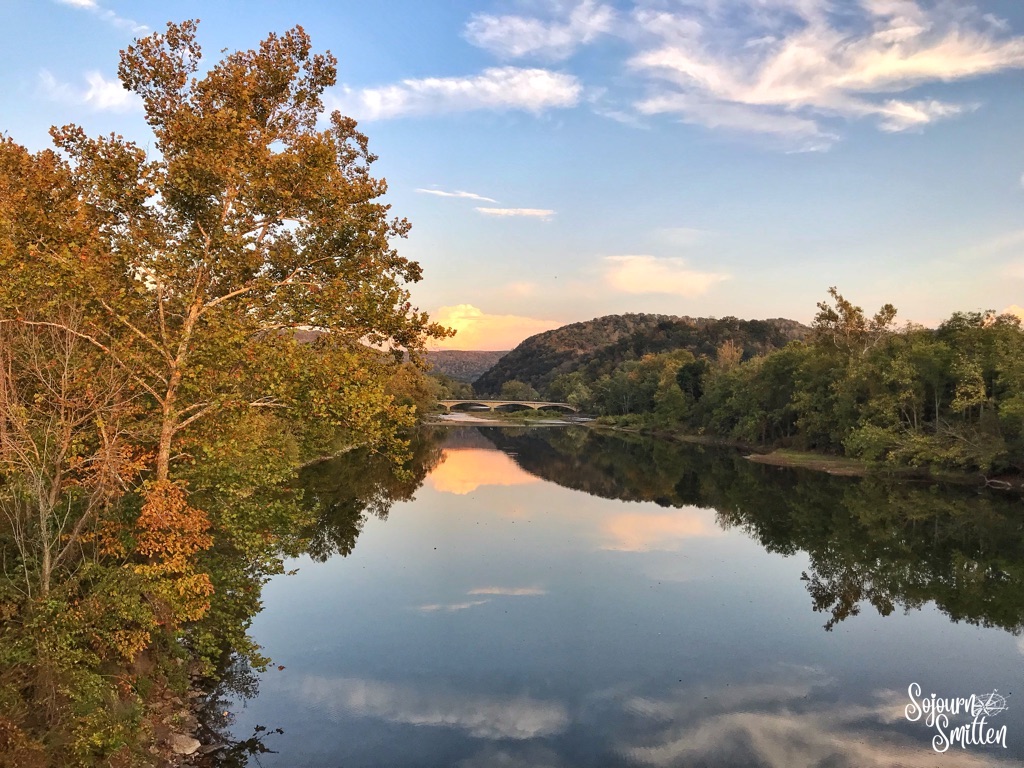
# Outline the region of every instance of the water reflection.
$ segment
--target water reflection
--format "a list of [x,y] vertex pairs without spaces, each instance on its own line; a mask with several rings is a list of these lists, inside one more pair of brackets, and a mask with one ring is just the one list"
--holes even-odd
[[439,466],[427,478],[427,484],[439,492],[464,496],[484,485],[521,485],[542,481],[539,477],[523,471],[513,459],[500,452],[474,428],[463,435],[457,433],[444,443]]
[[563,704],[520,695],[510,698],[472,694],[443,688],[416,688],[396,685],[380,681],[323,677],[306,677],[301,684],[302,695],[308,700],[315,702],[333,712],[344,712],[361,717],[376,718],[392,723],[455,729],[475,738],[492,739],[526,740],[560,733],[569,725],[569,715]]
[[902,717],[910,681],[946,697],[1013,687],[1019,673],[1021,641],[1002,630],[1019,633],[1024,621],[1024,516],[1020,500],[965,490],[844,479],[754,465],[732,452],[609,435],[581,429],[514,430],[463,428],[420,436],[415,460],[399,474],[363,455],[311,467],[302,477],[315,525],[310,553],[299,574],[267,585],[267,610],[253,623],[256,638],[285,670],[264,676],[258,697],[234,706],[224,733],[243,740],[264,723],[283,730],[267,739],[260,766],[600,766],[831,766],[854,768],[1023,765],[1024,718],[1015,703],[1004,717],[1010,731],[1010,750],[973,748],[942,759],[931,750],[931,731]]
[[[586,430],[524,431],[491,430],[485,433],[503,452],[514,452],[523,468],[547,480],[605,498],[652,502],[664,507],[715,509],[719,529],[739,528],[769,551],[783,554],[808,553],[811,567],[803,574],[815,610],[829,614],[826,630],[859,613],[865,602],[886,616],[898,607],[908,611],[933,601],[953,620],[1004,628],[1018,634],[1024,630],[1024,506],[1019,497],[959,488],[894,482],[876,478],[857,480],[804,471],[779,469],[747,462],[736,452],[601,434]],[[680,518],[625,514],[618,540],[624,549],[657,546],[658,531],[710,535],[686,513]]]
[[440,433],[423,430],[411,442],[409,459],[404,467],[398,467],[386,456],[359,449],[333,460],[318,462],[304,468],[300,474],[299,484],[303,491],[303,501],[310,510],[310,516],[315,522],[305,533],[306,551],[315,561],[324,561],[336,554],[344,556],[350,554],[368,518],[386,519],[391,506],[396,502],[411,499],[426,477],[441,461]]
[[607,540],[603,548],[611,550],[637,552],[657,550],[671,551],[678,549],[683,540],[701,537],[721,535],[722,530],[697,509],[685,509],[674,513],[651,514],[637,513],[624,513],[611,516],[602,523],[602,533]]
[[[934,768],[941,755],[921,749],[921,743],[898,731],[907,724],[903,710],[907,699],[895,690],[875,690],[863,705],[828,701],[829,680],[813,670],[792,670],[779,683],[732,686],[724,691],[720,689],[675,690],[669,697],[651,700],[641,698],[626,702],[626,711],[633,716],[623,721],[624,742],[621,750],[638,764],[653,766],[709,765],[722,766],[761,766],[765,768],[792,768],[796,766],[834,766],[838,768]],[[951,758],[962,768],[989,768],[1020,764],[997,756],[960,752]]]

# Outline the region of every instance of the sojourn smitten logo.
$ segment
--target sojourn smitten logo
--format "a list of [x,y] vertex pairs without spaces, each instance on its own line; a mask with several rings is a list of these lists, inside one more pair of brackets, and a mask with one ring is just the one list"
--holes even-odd
[[962,749],[972,746],[1000,746],[1006,748],[1007,729],[1005,725],[998,727],[990,724],[989,719],[997,716],[1008,709],[1006,699],[995,690],[990,693],[972,694],[967,697],[944,698],[932,693],[928,696],[922,696],[921,685],[912,682],[908,689],[910,702],[905,709],[905,717],[913,723],[924,718],[924,724],[937,732],[932,739],[932,747],[936,752],[944,753],[952,746],[958,746]]

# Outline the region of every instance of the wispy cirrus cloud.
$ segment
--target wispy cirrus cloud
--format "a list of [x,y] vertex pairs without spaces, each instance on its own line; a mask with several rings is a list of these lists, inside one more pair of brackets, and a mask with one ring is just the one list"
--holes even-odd
[[87,11],[92,13],[102,20],[118,28],[127,30],[136,34],[142,34],[149,31],[149,27],[136,21],[119,15],[113,11],[102,7],[94,0],[54,0],[59,4]]
[[83,105],[97,111],[129,112],[141,109],[143,104],[137,95],[125,89],[120,81],[107,79],[97,71],[86,72],[84,76],[85,85],[79,86],[59,81],[48,70],[41,70],[40,75],[40,89],[44,97],[50,100],[75,105]]
[[489,216],[500,217],[517,217],[538,218],[546,221],[556,214],[556,211],[548,209],[522,208],[507,208],[477,207],[476,210],[482,214]]
[[518,587],[516,588],[491,586],[472,589],[466,594],[473,595],[519,596],[543,596],[549,594],[546,589],[531,587]]
[[333,107],[364,120],[379,120],[414,115],[431,115],[479,110],[502,111],[523,111],[538,114],[550,109],[576,106],[580,99],[583,88],[575,76],[543,69],[510,67],[489,68],[478,74],[461,77],[447,77],[407,79],[391,85],[359,89],[343,88],[332,97]]
[[916,0],[867,0],[841,5],[822,0],[724,0],[713,3],[684,2],[679,10],[640,7],[633,16],[641,43],[629,62],[630,69],[648,80],[651,92],[635,104],[641,114],[675,114],[685,122],[788,139],[796,149],[825,149],[839,138],[830,120],[872,119],[882,131],[896,132],[917,129],[975,108],[975,104],[947,102],[931,95],[905,96],[913,89],[1024,67],[1024,38],[1010,36],[999,20],[964,4],[940,3],[927,7]]
[[478,201],[496,203],[495,199],[470,192],[464,191],[446,191],[438,189],[417,188],[417,192],[441,197],[450,198],[466,199]]
[[466,25],[463,35],[469,42],[502,58],[514,58],[533,56],[549,60],[561,60],[567,58],[580,46],[591,42],[601,35],[611,32],[618,16],[611,6],[590,0],[584,0],[567,9],[557,3],[555,18],[545,19],[516,15],[497,16],[483,13],[474,14]]
[[1019,254],[1024,253],[1024,228],[1001,233],[988,238],[983,241],[977,243],[966,249],[965,254],[974,257],[993,257],[1002,255]]
[[638,294],[659,293],[691,297],[703,294],[719,282],[729,279],[729,274],[697,271],[689,268],[684,260],[677,258],[659,258],[649,255],[620,255],[604,257],[604,279],[608,286],[623,293]]
[[417,606],[418,611],[427,613],[434,612],[455,612],[464,610],[488,603],[490,600],[474,600],[455,603],[439,604],[429,604]]

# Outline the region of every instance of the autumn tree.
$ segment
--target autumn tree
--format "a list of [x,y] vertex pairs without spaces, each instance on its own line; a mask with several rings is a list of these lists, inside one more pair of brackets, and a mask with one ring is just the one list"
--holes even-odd
[[[0,544],[4,546],[0,604],[0,700],[18,701],[25,729],[58,723],[60,716],[37,716],[33,691],[72,691],[68,696],[47,696],[70,730],[41,740],[54,746],[53,764],[71,764],[69,749],[100,762],[127,744],[116,717],[105,720],[108,704],[129,693],[114,690],[99,664],[128,664],[143,647],[186,645],[213,656],[212,637],[238,639],[258,603],[259,585],[279,565],[283,539],[295,522],[287,491],[273,490],[311,452],[358,445],[398,459],[396,430],[413,422],[415,406],[401,402],[400,359],[416,361],[426,339],[449,333],[412,306],[408,286],[421,278],[420,265],[400,256],[394,245],[410,228],[382,199],[388,187],[370,171],[375,158],[353,120],[324,110],[324,92],[336,82],[335,57],[314,52],[302,28],[269,37],[255,49],[231,53],[211,65],[203,60],[195,22],[184,22],[137,41],[121,53],[120,82],[140,99],[153,138],[138,144],[117,135],[91,136],[74,124],[51,130],[56,149],[32,153],[5,136],[0,139],[0,469]],[[19,672],[46,658],[59,670],[44,687]],[[235,623],[232,631],[201,631],[200,620],[212,613]],[[0,712],[0,740],[12,724]]]
[[849,353],[855,352],[862,353],[874,346],[891,328],[898,312],[892,304],[884,304],[875,315],[868,319],[861,307],[855,305],[840,294],[836,287],[831,287],[828,292],[835,305],[824,301],[818,303],[818,311],[813,321],[814,336],[817,340],[830,342],[837,348]]
[[[387,185],[369,173],[374,157],[354,121],[337,113],[324,117],[323,92],[335,83],[335,57],[312,52],[308,35],[300,28],[268,37],[258,49],[230,54],[198,77],[202,55],[193,21],[141,39],[122,53],[119,74],[124,86],[139,96],[154,134],[153,154],[118,136],[91,138],[75,125],[53,130],[54,141],[67,160],[63,167],[82,203],[80,215],[95,235],[68,248],[36,241],[14,256],[27,262],[23,273],[30,288],[52,279],[89,305],[81,337],[111,355],[155,405],[155,481],[169,480],[176,441],[192,424],[226,408],[286,407],[298,394],[285,380],[300,357],[289,329],[322,328],[321,345],[350,350],[348,384],[369,364],[365,344],[419,350],[425,337],[445,333],[411,306],[406,284],[420,279],[420,266],[398,255],[391,241],[408,233],[408,222],[389,216],[389,206],[380,201]],[[373,426],[353,403],[341,400],[326,414],[334,421],[374,435]],[[334,390],[320,393],[327,401],[346,384],[334,380]],[[20,307],[17,294],[4,303],[16,314]]]

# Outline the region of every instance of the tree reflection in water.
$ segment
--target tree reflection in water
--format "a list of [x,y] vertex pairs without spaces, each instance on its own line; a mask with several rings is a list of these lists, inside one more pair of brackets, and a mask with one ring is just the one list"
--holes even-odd
[[410,500],[425,478],[439,464],[444,431],[424,429],[415,434],[410,446],[410,458],[403,467],[398,467],[386,456],[359,449],[334,459],[306,466],[299,475],[299,484],[303,491],[303,500],[310,508],[315,524],[306,533],[306,553],[315,560],[322,562],[337,554],[345,556],[351,553],[367,519],[371,516],[385,520],[394,502]]
[[[443,431],[423,429],[411,440],[409,460],[399,467],[387,456],[360,449],[335,458],[309,465],[298,474],[297,485],[302,491],[297,502],[306,507],[306,518],[316,521],[297,538],[304,543],[305,553],[320,563],[335,555],[346,556],[351,553],[367,519],[371,516],[385,520],[394,502],[409,500],[441,459],[441,442],[445,435]],[[200,764],[212,768],[240,768],[252,764],[259,765],[258,755],[272,753],[273,736],[283,733],[281,729],[257,726],[251,737],[240,741],[231,737],[233,704],[255,698],[259,691],[259,676],[242,654],[226,655],[214,688],[207,693],[198,714],[201,741],[219,747],[202,758]]]
[[[421,432],[411,444],[411,460],[400,469],[384,458],[359,451],[305,468],[299,477],[303,502],[315,522],[303,535],[307,553],[317,561],[351,553],[369,516],[386,519],[393,502],[410,500],[443,457],[442,449],[493,446],[510,457],[526,472],[559,485],[609,499],[650,502],[665,508],[695,507],[715,510],[719,527],[741,530],[769,551],[787,556],[806,551],[810,564],[803,576],[814,610],[827,614],[826,631],[858,613],[866,603],[885,616],[897,609],[917,609],[932,601],[953,621],[1003,629],[1018,635],[1024,630],[1024,505],[1019,497],[958,487],[899,482],[882,478],[853,479],[754,464],[735,451],[576,428],[459,428]],[[259,684],[254,671],[234,657],[203,708],[208,741],[225,745],[205,758],[205,765],[230,768],[259,763],[259,755],[272,750],[275,731],[261,727],[245,741],[230,741],[230,702],[255,697]]]
[[813,471],[781,469],[748,462],[737,451],[577,429],[481,430],[500,449],[514,456],[524,469],[554,483],[606,498],[650,502],[667,507],[693,506],[715,510],[721,527],[741,529],[769,551],[787,555],[805,551],[812,562],[804,577],[814,610],[829,614],[826,630],[859,612],[865,602],[885,616],[897,608],[916,610],[931,600],[953,621],[1002,628],[1018,635],[1024,630],[1024,505],[1018,496],[968,488],[915,483],[876,477],[862,479],[840,478]]

